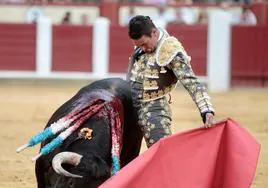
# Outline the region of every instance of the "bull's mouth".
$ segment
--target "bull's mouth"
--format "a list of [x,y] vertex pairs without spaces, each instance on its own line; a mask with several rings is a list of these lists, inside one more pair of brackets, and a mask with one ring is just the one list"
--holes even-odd
[[73,174],[69,172],[62,167],[62,164],[70,164],[75,166],[79,165],[80,162],[82,158],[82,155],[72,152],[61,152],[59,153],[53,157],[52,164],[52,166],[56,173],[57,173],[64,176],[75,178],[83,178],[83,176],[79,175]]

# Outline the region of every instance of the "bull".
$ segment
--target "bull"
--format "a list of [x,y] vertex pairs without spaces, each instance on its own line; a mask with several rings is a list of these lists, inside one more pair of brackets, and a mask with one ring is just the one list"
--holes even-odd
[[[93,188],[97,187],[119,170],[115,165],[118,163],[111,152],[116,150],[119,154],[120,165],[123,167],[139,155],[142,138],[142,133],[138,125],[136,112],[133,107],[131,93],[128,83],[120,78],[109,78],[96,81],[82,88],[71,98],[57,109],[48,121],[44,130],[53,129],[55,134],[52,136],[45,131],[38,138],[41,143],[40,154],[36,157],[35,170],[38,188]],[[66,137],[58,146],[52,146],[62,135]],[[59,128],[59,125],[54,125],[54,129],[50,128],[57,122],[63,119],[66,123]],[[30,143],[17,150],[21,151],[30,145]],[[117,141],[118,145],[114,145],[114,140]],[[45,133],[46,140],[43,138]],[[113,133],[117,133],[122,136]]]

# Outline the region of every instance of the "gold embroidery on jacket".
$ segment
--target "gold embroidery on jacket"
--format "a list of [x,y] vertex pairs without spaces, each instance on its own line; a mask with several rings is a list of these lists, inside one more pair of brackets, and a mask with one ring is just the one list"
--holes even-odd
[[182,52],[184,54],[188,57],[181,43],[174,37],[168,37],[164,39],[163,39],[161,43],[159,45],[156,51],[156,61],[159,66],[165,66],[169,64],[174,58],[177,54],[178,52]]
[[142,56],[141,55],[140,59],[133,64],[133,67],[131,71],[131,75],[130,80],[135,81],[139,80],[139,81],[143,78],[144,74],[143,76],[143,71],[141,71],[145,69],[145,65],[143,61],[144,61],[144,57]]
[[166,73],[167,72],[165,68],[163,67],[161,67],[160,73]]
[[176,84],[171,84],[173,85],[168,86],[163,89],[157,90],[159,91],[154,91],[150,93],[148,92],[146,92],[146,89],[143,93],[143,101],[148,101],[159,98],[163,97],[165,95],[173,90],[176,86]]
[[144,90],[154,90],[158,89],[158,84],[156,80],[153,80],[151,81],[147,79],[145,79],[143,84],[144,86]]
[[151,65],[152,67],[154,65],[156,60],[155,61],[155,57],[154,53],[149,55],[148,56],[147,65]]
[[145,71],[145,77],[150,78],[159,78],[157,69],[151,69],[147,68]]

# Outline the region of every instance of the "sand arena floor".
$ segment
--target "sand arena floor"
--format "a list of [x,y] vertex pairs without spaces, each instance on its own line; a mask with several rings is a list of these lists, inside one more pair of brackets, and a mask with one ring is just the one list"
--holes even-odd
[[[52,83],[31,81],[23,82],[14,82],[1,81],[0,84],[0,144],[0,188],[11,188],[15,187],[26,188],[32,188],[36,187],[36,182],[34,172],[34,164],[30,159],[37,154],[39,146],[27,150],[19,154],[16,153],[16,148],[21,145],[27,142],[31,136],[41,130],[52,113],[64,102],[76,93],[79,88],[85,84],[85,82],[66,82]],[[223,93],[211,93],[212,100],[217,111],[217,120],[228,117],[232,117],[252,133],[255,138],[261,143],[262,147],[256,174],[252,188],[268,188],[268,93],[268,89],[236,89],[229,92]],[[187,93],[183,90],[178,89],[172,93],[173,122],[173,131],[178,132],[197,127],[201,122],[197,109]],[[144,143],[142,151],[146,150]]]

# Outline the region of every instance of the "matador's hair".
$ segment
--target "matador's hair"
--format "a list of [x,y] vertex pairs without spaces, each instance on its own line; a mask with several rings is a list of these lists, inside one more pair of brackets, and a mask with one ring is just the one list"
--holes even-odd
[[130,21],[128,27],[128,34],[130,38],[136,40],[136,39],[140,39],[143,35],[150,37],[151,37],[152,29],[156,27],[150,17],[148,16],[136,15],[138,16],[133,17]]

